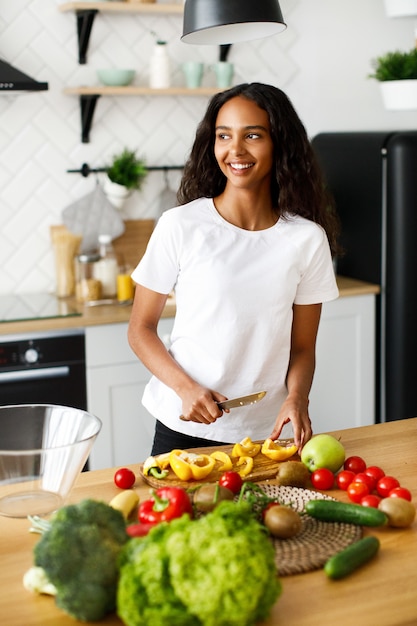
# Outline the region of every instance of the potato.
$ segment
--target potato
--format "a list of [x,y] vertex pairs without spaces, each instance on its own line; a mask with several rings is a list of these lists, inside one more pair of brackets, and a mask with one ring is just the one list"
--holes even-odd
[[381,500],[378,506],[378,508],[386,514],[388,518],[388,525],[397,528],[405,528],[409,526],[413,523],[416,513],[415,506],[407,500],[395,497],[388,497]]
[[289,538],[295,536],[301,531],[302,525],[301,518],[299,514],[291,508],[284,505],[276,505],[269,508],[266,510],[264,518],[264,524],[272,535],[279,538]]

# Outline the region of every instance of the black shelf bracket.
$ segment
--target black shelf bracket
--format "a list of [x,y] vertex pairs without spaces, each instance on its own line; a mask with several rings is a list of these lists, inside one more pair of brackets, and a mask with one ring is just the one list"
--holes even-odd
[[77,26],[78,44],[79,64],[87,64],[87,52],[91,33],[95,17],[99,10],[77,10],[76,12]]
[[80,98],[81,122],[81,133],[82,143],[89,143],[90,139],[89,137],[90,131],[92,124],[94,113],[97,101],[100,96],[98,93],[94,95],[81,95]]

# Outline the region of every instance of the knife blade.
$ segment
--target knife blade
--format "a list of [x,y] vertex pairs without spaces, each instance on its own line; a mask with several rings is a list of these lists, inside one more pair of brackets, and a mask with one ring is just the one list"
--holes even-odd
[[[254,404],[258,402],[263,399],[267,392],[265,391],[261,391],[255,393],[223,401],[217,402],[218,406],[223,410],[227,409],[236,408],[249,405]],[[191,421],[186,419],[183,415],[180,415],[180,419],[183,421]]]

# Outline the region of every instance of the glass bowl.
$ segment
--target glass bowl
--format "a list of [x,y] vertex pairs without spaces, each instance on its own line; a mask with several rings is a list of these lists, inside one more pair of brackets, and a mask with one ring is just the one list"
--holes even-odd
[[102,424],[97,417],[83,410],[65,406],[43,404],[29,405],[28,404],[0,406],[0,515],[11,517],[25,517],[29,515],[48,515],[64,504],[72,488],[77,477],[84,467],[92,447],[100,431]]

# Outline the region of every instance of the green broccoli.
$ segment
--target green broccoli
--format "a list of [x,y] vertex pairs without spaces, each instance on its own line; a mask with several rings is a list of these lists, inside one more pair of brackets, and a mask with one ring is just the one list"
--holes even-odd
[[186,516],[168,523],[163,523],[151,530],[147,537],[131,539],[122,551],[120,576],[117,597],[117,613],[127,626],[237,626],[249,626],[267,617],[272,606],[281,593],[281,585],[277,575],[274,548],[261,524],[254,518],[249,504],[224,501],[210,514],[193,521]]
[[118,558],[123,545],[128,539],[125,522],[122,514],[105,503],[87,498],[78,504],[65,506],[58,510],[51,520],[51,524],[34,548],[34,560],[36,566],[43,568],[49,581],[54,585],[57,591],[55,600],[58,607],[76,619],[83,621],[96,621],[101,619],[107,614],[115,610],[117,584],[119,573]]

